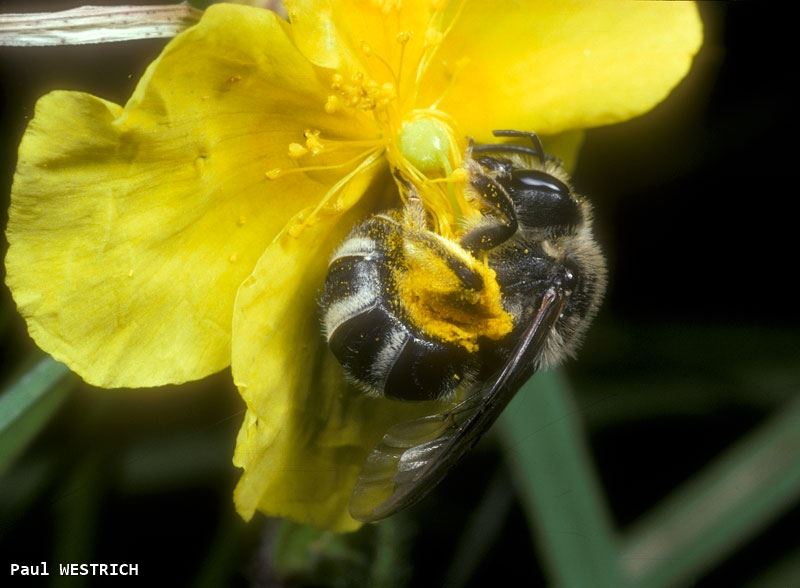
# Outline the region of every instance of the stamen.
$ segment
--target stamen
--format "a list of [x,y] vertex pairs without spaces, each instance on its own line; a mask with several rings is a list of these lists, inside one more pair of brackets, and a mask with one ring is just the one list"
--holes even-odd
[[[295,173],[303,173],[313,171],[323,171],[340,169],[352,165],[366,156],[371,153],[382,150],[382,147],[376,149],[375,147],[363,152],[353,158],[342,163],[330,165],[316,166],[304,166],[286,170],[279,168],[274,168],[266,172],[265,175],[268,179],[273,180],[283,176]],[[379,142],[372,142],[373,146]]]
[[337,112],[343,107],[341,99],[337,96],[333,95],[328,95],[324,108],[327,114],[333,114]]
[[[357,72],[351,78],[350,83],[345,82],[345,78],[340,74],[334,74],[331,79],[331,88],[335,93],[326,97],[325,111],[330,114],[334,113],[345,107],[349,107],[367,111],[375,111],[376,116],[387,116],[381,111],[386,109],[396,97],[396,83],[388,82],[381,84],[374,80],[365,76],[363,72]],[[368,49],[368,53],[378,58],[385,63],[379,56],[375,55]],[[369,48],[365,43],[364,47]]]
[[396,40],[401,46],[397,76],[396,75],[398,89],[400,88],[402,83],[402,76],[405,53],[407,44],[412,39],[412,33],[409,31],[402,31],[397,34]]
[[466,182],[468,176],[467,172],[462,166],[453,170],[448,176],[440,178],[428,179],[427,182],[432,184],[443,183],[453,183],[457,184]]
[[381,56],[373,52],[370,46],[365,42],[363,42],[361,48],[366,57],[371,57],[376,59],[384,66],[391,76],[394,82],[395,86],[399,86],[399,81],[391,65]]
[[359,174],[365,171],[371,166],[379,160],[382,154],[382,149],[375,149],[370,152],[356,168],[347,174],[334,184],[326,193],[310,213],[303,211],[293,219],[296,222],[291,222],[274,238],[277,240],[284,236],[287,232],[291,237],[298,237],[306,227],[310,226],[316,222],[319,214],[324,210],[329,210],[332,212],[338,212],[341,207],[339,202],[331,206],[329,205],[335,196],[344,189],[351,180]]
[[308,129],[304,131],[304,135],[306,139],[306,146],[309,151],[315,156],[322,152],[325,148],[322,142],[319,138],[320,134],[320,130],[312,130]]
[[414,86],[416,99],[416,90],[420,85],[420,83],[443,41],[451,32],[463,11],[465,3],[465,0],[460,0],[453,16],[448,25],[443,29],[441,22],[444,16],[446,2],[442,2],[435,0],[431,3],[432,11],[432,15],[429,21],[425,36],[426,41],[423,53],[418,63]]

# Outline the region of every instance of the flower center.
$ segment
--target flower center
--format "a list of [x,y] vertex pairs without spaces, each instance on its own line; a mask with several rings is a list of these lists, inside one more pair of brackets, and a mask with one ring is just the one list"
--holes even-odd
[[[430,12],[426,29],[416,39],[413,32],[397,28],[387,31],[386,41],[378,41],[386,55],[375,50],[368,42],[356,40],[363,66],[357,71],[338,71],[331,76],[331,91],[324,104],[324,111],[332,116],[343,115],[373,119],[376,131],[372,138],[359,141],[337,141],[322,137],[319,131],[306,129],[304,143],[290,143],[288,155],[304,165],[290,169],[272,169],[265,174],[273,180],[288,173],[330,170],[348,172],[331,189],[312,213],[303,215],[305,225],[311,223],[317,212],[327,208],[350,179],[383,157],[390,165],[402,199],[419,198],[429,214],[434,230],[446,238],[457,239],[466,223],[481,215],[477,205],[465,196],[467,174],[463,166],[466,138],[452,117],[437,108],[440,99],[423,108],[415,108],[426,71],[456,17],[451,15],[449,24],[445,23],[446,2],[433,0],[429,6]],[[310,166],[308,160],[322,154],[330,155],[333,150],[350,151],[350,159],[331,165]],[[401,2],[381,2],[381,9],[387,16],[386,23],[400,23]]]
[[463,168],[464,138],[457,131],[455,121],[444,112],[432,108],[412,110],[393,131],[392,139],[387,148],[386,158],[404,181],[398,182],[403,199],[413,196],[419,197],[432,219],[438,233],[449,238],[454,238],[461,232],[463,221],[477,213],[465,197],[466,173]]

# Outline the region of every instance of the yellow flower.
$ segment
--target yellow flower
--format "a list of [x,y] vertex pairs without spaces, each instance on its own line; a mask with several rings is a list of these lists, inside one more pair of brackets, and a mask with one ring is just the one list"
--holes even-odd
[[431,407],[363,398],[345,386],[340,368],[322,343],[316,302],[331,251],[357,221],[382,207],[400,205],[390,169],[414,181],[441,234],[458,232],[458,219],[477,214],[462,196],[460,167],[467,135],[488,142],[493,128],[513,128],[555,135],[547,145],[569,155],[579,143],[578,129],[616,122],[644,112],[663,99],[686,72],[703,36],[695,5],[682,3],[506,2],[418,0],[298,0],[287,2],[291,25],[266,10],[226,4],[211,7],[198,25],[174,38],[147,70],[125,107],[80,92],[54,92],[43,97],[21,143],[8,226],[7,282],[37,344],[93,384],[106,387],[156,386],[201,378],[229,366],[248,408],[233,461],[245,470],[234,495],[238,510],[247,519],[257,510],[340,531],[356,528],[345,507],[364,456],[390,424],[424,412]]

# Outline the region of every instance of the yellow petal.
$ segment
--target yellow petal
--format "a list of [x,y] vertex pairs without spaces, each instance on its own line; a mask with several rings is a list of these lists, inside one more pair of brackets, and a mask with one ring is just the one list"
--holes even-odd
[[[270,246],[239,290],[235,308],[232,365],[234,378],[249,408],[238,438],[234,463],[245,470],[234,494],[238,512],[247,520],[258,510],[269,515],[289,517],[301,522],[338,531],[352,530],[359,525],[348,514],[347,505],[357,474],[368,452],[391,424],[431,411],[429,405],[417,403],[409,404],[363,397],[344,382],[341,368],[322,340],[317,297],[325,279],[329,256],[355,223],[377,207],[375,190],[345,216],[331,215],[306,228],[296,237],[286,235]],[[356,200],[352,195],[363,191],[374,176],[377,165],[352,180],[341,200],[344,208]],[[390,182],[385,173],[379,179]]]
[[[425,34],[434,12],[434,2],[425,0],[286,0],[286,4],[295,41],[310,61],[318,65],[347,72],[364,71],[375,81],[398,83],[397,74],[401,75],[404,86],[410,85],[421,53],[426,42]],[[400,69],[401,59],[404,65],[402,73]]]
[[702,41],[702,26],[695,4],[687,2],[659,2],[513,1],[491,2],[467,0],[453,29],[443,42],[422,85],[424,94],[419,106],[423,106],[445,95],[439,107],[457,118],[466,134],[488,141],[492,127],[531,130],[546,134],[619,122],[645,112],[662,100],[686,73]]
[[542,137],[543,144],[546,152],[558,158],[562,161],[564,169],[570,174],[574,171],[584,139],[584,131],[568,131],[557,135]]
[[264,175],[269,169],[296,167],[286,152],[290,142],[302,140],[305,127],[321,130],[323,136],[363,136],[359,125],[343,116],[327,117],[322,109],[327,91],[317,79],[317,72],[287,38],[287,25],[269,11],[222,4],[208,9],[200,24],[175,38],[147,71],[125,108],[82,93],[54,92],[41,99],[20,147],[19,164],[13,185],[8,232],[7,282],[37,344],[92,383],[103,386],[148,386],[196,379],[227,366],[230,360],[231,319],[235,292],[268,244],[292,214],[318,200],[330,184],[296,173],[271,182]]

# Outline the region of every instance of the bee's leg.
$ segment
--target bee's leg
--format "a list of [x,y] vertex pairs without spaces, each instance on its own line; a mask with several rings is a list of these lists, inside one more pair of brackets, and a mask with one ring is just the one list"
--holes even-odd
[[474,253],[491,249],[506,241],[516,233],[518,227],[517,216],[514,205],[508,193],[495,179],[484,173],[472,173],[470,181],[472,188],[479,194],[482,201],[493,209],[495,214],[489,216],[490,222],[482,222],[467,232],[461,239],[460,244],[466,249]]

